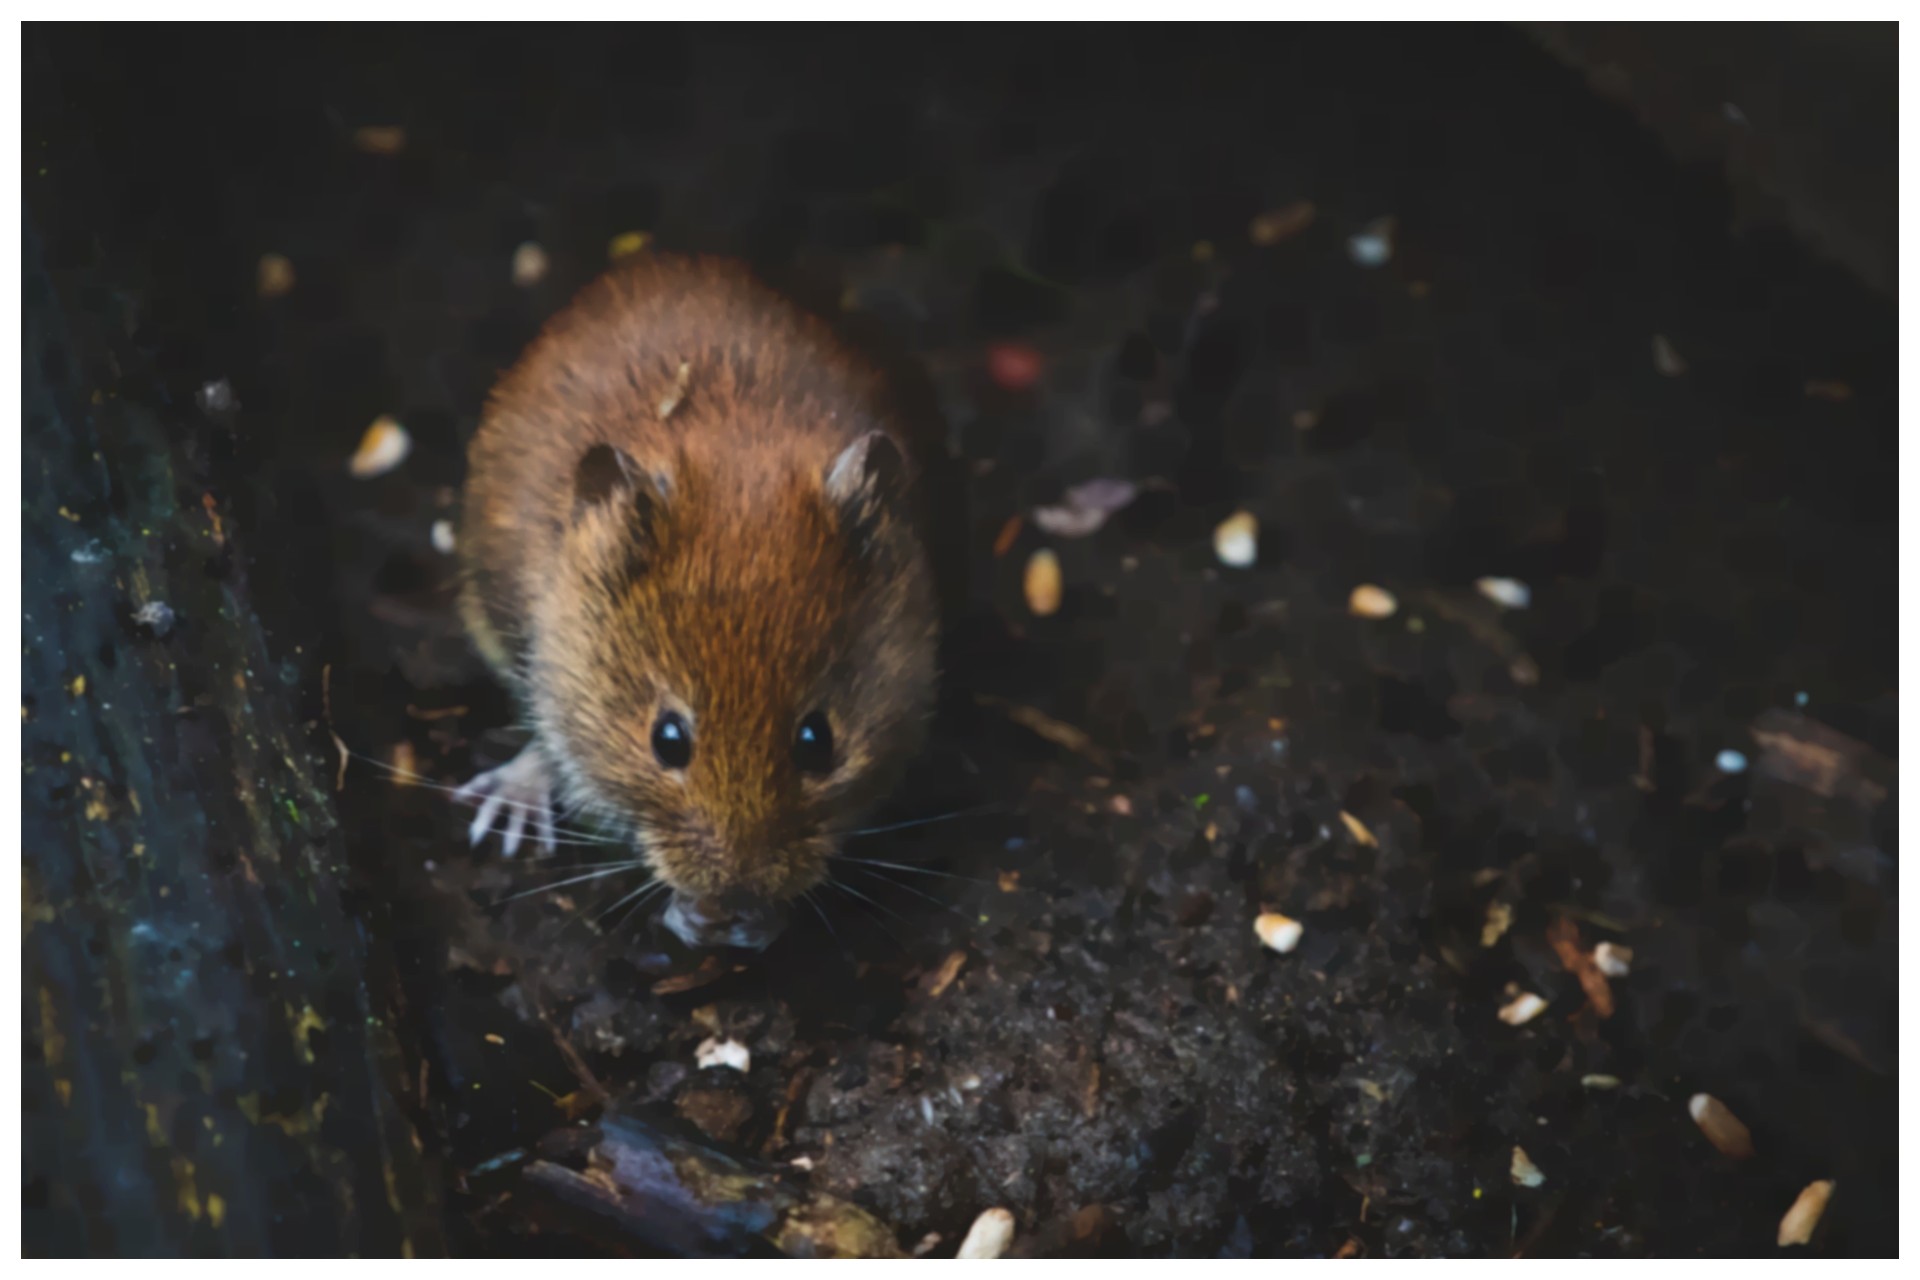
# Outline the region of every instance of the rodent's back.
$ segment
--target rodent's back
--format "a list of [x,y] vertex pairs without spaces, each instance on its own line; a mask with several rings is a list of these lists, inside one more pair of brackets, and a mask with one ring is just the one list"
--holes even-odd
[[642,254],[595,280],[553,319],[494,390],[472,443],[459,544],[467,586],[463,606],[478,645],[495,669],[512,682],[524,652],[529,615],[552,571],[581,453],[599,443],[618,444],[643,466],[715,477],[717,501],[748,503],[779,488],[796,464],[831,455],[868,429],[883,428],[902,447],[916,481],[930,441],[915,437],[892,407],[883,378],[841,343],[830,327],[756,280],[742,265],[723,260]]

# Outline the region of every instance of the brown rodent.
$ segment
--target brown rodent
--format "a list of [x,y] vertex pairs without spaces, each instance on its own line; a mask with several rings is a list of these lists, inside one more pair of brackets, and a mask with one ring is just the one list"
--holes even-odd
[[476,843],[500,821],[511,854],[530,819],[550,850],[556,803],[627,839],[673,895],[665,920],[690,945],[764,946],[780,930],[788,903],[823,880],[839,843],[920,746],[935,699],[939,611],[926,549],[921,483],[931,448],[895,410],[887,380],[831,330],[730,262],[646,254],[620,265],[588,286],[545,329],[492,393],[470,450],[461,526],[462,615],[476,647],[517,698],[534,738],[516,759],[462,789],[482,804],[469,832]]

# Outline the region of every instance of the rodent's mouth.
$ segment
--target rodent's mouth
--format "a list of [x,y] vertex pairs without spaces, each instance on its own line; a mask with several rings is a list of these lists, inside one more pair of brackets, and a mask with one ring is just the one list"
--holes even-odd
[[788,912],[785,904],[743,895],[725,895],[696,897],[676,891],[663,917],[664,923],[688,946],[698,948],[732,947],[761,950],[777,938],[787,924]]

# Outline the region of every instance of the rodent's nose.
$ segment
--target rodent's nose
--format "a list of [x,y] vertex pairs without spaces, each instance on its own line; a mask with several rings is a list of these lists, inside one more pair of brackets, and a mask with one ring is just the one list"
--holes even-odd
[[777,937],[786,924],[787,913],[785,905],[747,896],[726,895],[695,898],[676,892],[664,915],[664,923],[689,947],[704,948],[727,946],[757,950],[763,949]]

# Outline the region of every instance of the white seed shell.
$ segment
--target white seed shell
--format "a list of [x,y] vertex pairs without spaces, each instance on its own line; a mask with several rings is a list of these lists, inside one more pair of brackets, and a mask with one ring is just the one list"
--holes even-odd
[[1828,1205],[1834,1189],[1834,1181],[1825,1179],[1812,1182],[1804,1188],[1781,1220],[1778,1228],[1777,1243],[1780,1248],[1809,1245],[1813,1234]]
[[1015,1227],[1015,1220],[1011,1212],[1005,1208],[995,1207],[985,1211],[975,1220],[957,1251],[956,1260],[1000,1258],[1012,1243]]
[[1363,584],[1354,588],[1350,595],[1348,604],[1349,612],[1356,616],[1375,619],[1382,619],[1392,616],[1398,609],[1398,601],[1388,590],[1373,584]]
[[1501,1021],[1511,1026],[1520,1026],[1532,1020],[1547,1008],[1549,1002],[1540,996],[1530,992],[1523,992],[1501,1008],[1498,1015]]
[[1257,562],[1259,527],[1257,518],[1249,512],[1239,510],[1222,522],[1215,530],[1213,541],[1217,557],[1225,565],[1236,568],[1252,567]]
[[1254,923],[1255,932],[1262,944],[1272,950],[1282,954],[1290,952],[1297,947],[1303,935],[1304,927],[1301,923],[1281,913],[1262,913]]
[[1755,1154],[1750,1131],[1721,1101],[1709,1094],[1701,1093],[1691,1096],[1688,1105],[1689,1113],[1711,1144],[1723,1154],[1736,1159],[1748,1158]]
[[716,1066],[728,1068],[744,1073],[750,1068],[750,1052],[746,1046],[729,1038],[712,1037],[703,1042],[696,1050],[696,1065],[703,1069]]

